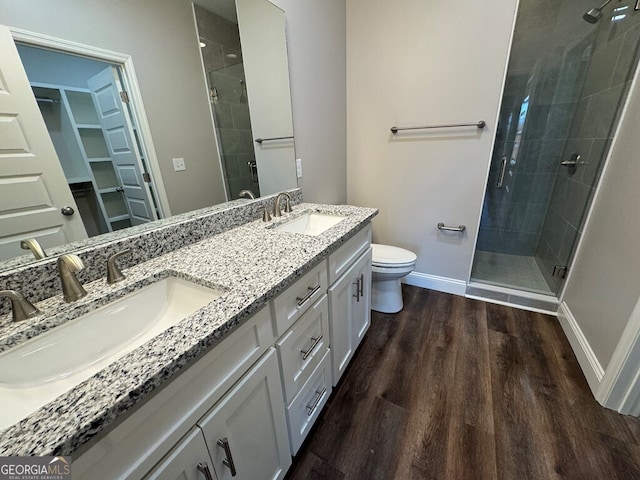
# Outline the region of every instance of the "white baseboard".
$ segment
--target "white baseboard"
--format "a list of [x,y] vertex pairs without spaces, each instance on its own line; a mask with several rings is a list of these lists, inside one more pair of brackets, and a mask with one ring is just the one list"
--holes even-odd
[[601,365],[583,333],[581,329],[566,303],[561,302],[558,312],[558,319],[579,363],[591,389],[595,396],[599,392],[599,388],[604,375],[604,370]]
[[410,285],[463,296],[465,295],[466,287],[466,282],[459,280],[431,275],[418,272],[413,272],[403,279],[403,283]]

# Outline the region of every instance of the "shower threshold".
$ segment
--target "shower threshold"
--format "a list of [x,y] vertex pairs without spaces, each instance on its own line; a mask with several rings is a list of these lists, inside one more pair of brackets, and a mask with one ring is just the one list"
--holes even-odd
[[465,297],[506,305],[527,310],[539,312],[556,316],[559,306],[559,302],[556,297],[546,294],[541,294],[479,282],[473,279],[466,285]]
[[557,314],[558,302],[543,275],[534,257],[480,251],[476,251],[470,280],[466,290],[466,296],[479,299],[552,314]]

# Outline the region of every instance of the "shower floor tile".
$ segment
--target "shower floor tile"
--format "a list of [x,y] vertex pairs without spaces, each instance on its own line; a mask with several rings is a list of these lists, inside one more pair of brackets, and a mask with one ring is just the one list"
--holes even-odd
[[503,254],[481,251],[477,251],[475,255],[471,276],[471,280],[489,284],[525,290],[537,293],[548,294],[553,294],[541,272],[539,267],[534,257]]

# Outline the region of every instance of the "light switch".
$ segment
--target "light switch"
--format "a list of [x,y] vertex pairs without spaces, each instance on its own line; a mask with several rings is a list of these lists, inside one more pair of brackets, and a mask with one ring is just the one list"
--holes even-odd
[[172,161],[173,161],[174,171],[182,171],[186,170],[186,167],[185,163],[184,158],[173,158]]
[[302,161],[299,157],[297,160],[296,158],[296,166],[297,178],[301,178],[303,176],[302,169]]

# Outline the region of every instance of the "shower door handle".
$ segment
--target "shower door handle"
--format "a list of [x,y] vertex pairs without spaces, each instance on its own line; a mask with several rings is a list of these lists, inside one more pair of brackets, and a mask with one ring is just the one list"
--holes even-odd
[[507,158],[503,156],[502,160],[500,172],[498,181],[496,186],[498,189],[502,189],[505,174],[507,165]]
[[581,154],[573,154],[568,161],[561,161],[560,164],[561,166],[572,167],[576,167],[581,158]]

